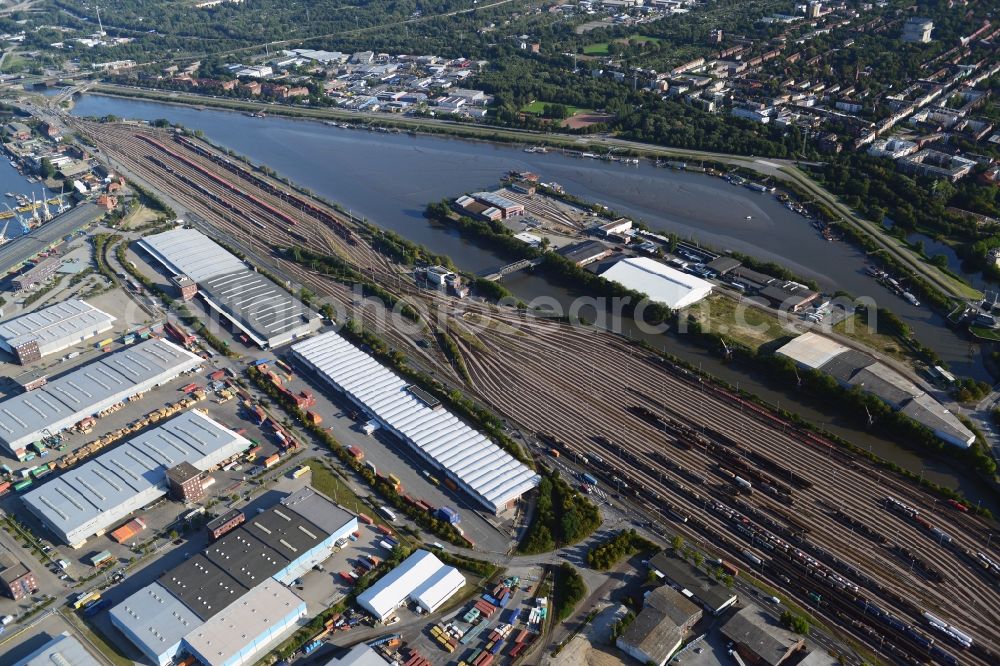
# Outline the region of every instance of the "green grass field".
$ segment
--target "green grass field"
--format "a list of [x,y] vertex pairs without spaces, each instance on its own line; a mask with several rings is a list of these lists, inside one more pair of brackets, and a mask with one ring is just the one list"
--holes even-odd
[[606,41],[593,44],[586,45],[583,50],[585,55],[607,55],[608,53],[609,42]]
[[[550,102],[536,100],[522,107],[520,111],[524,113],[529,113],[537,115],[542,115],[546,104],[553,104]],[[563,104],[571,116],[581,112],[589,111],[590,110]]]
[[[585,46],[583,50],[585,55],[608,55],[610,42],[606,41]],[[641,34],[639,35],[633,35],[616,41],[623,44],[627,42],[631,43],[648,42],[658,44],[663,40],[657,38]]]

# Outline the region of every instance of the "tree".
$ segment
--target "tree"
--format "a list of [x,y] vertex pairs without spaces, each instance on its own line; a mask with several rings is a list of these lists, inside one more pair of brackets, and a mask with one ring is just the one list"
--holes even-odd
[[682,549],[685,542],[683,537],[679,535],[675,535],[671,540],[671,546],[675,553],[679,553]]
[[176,529],[172,529],[169,533],[168,535],[170,539],[171,540],[175,540],[179,538],[179,534]]
[[55,168],[50,159],[46,157],[41,160],[39,171],[40,175],[45,179],[49,179],[53,177],[56,172]]
[[787,610],[781,613],[780,620],[782,625],[794,632],[803,635],[809,635],[810,627],[808,620]]

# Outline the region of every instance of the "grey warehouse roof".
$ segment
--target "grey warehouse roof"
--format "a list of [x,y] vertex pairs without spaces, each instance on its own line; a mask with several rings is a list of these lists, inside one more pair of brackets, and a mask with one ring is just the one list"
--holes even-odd
[[364,405],[378,420],[387,425],[467,488],[471,493],[497,512],[503,510],[507,504],[538,485],[540,477],[480,433],[474,430],[446,409],[429,407],[408,391],[408,383],[335,333],[328,332],[295,345],[293,351],[330,382]]
[[83,333],[95,330],[100,331],[109,330],[116,318],[79,299],[71,299],[0,323],[0,338],[3,344],[12,349],[33,340],[37,341],[44,355],[44,347],[52,345],[57,346],[61,340],[69,339],[75,342]]
[[310,487],[306,486],[282,499],[281,504],[293,510],[299,515],[322,529],[328,534],[333,534],[337,532],[352,519],[354,515],[336,504]]
[[11,666],[101,666],[101,662],[88,652],[78,640],[67,632],[63,632],[26,657],[16,662]]
[[202,621],[172,594],[159,584],[155,582],[142,588],[128,597],[109,611],[113,621],[120,627],[124,627],[134,640],[141,641],[144,652],[148,654],[161,654],[166,650],[178,644],[182,638],[201,625]]
[[701,616],[701,609],[681,594],[669,586],[664,585],[650,592],[645,601],[643,608],[618,641],[633,646],[649,657],[656,663],[661,663],[671,654],[681,641],[683,635],[681,629],[690,622],[695,621]]
[[198,283],[200,292],[209,304],[229,318],[261,346],[275,346],[313,332],[319,325],[319,316],[265,276],[250,269],[247,265],[214,241],[196,230],[187,228],[178,228],[141,239],[138,243],[172,272],[186,275]]
[[668,579],[687,590],[706,607],[715,612],[731,604],[735,599],[735,594],[722,584],[706,576],[686,562],[666,554],[666,552],[660,552],[650,560],[649,566],[662,574]]
[[[29,509],[42,518],[56,532],[67,536],[67,542],[76,543],[76,536],[88,537],[165,493],[165,470],[181,462],[204,466],[206,460],[213,460],[220,450],[233,446],[237,450],[249,447],[250,442],[196,410],[190,410],[130,440],[126,443],[26,493],[22,499]],[[138,498],[142,498],[139,506],[130,506]],[[75,534],[84,527],[86,533]]]
[[151,339],[114,353],[101,356],[99,360],[78,368],[49,382],[41,388],[12,397],[0,403],[0,442],[12,451],[45,437],[47,433],[55,433],[108,406],[201,364],[201,358],[165,340]]

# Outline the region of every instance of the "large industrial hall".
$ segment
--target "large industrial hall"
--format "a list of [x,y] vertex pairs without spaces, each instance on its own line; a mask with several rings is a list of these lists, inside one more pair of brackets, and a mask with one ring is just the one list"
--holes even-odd
[[445,474],[489,510],[498,514],[512,507],[522,495],[540,484],[539,475],[518,461],[482,434],[468,426],[427,393],[413,386],[334,332],[328,332],[297,344],[292,348],[295,355],[304,364],[370,414],[389,431],[411,446],[422,458]]
[[166,470],[185,462],[204,472],[220,462],[252,446],[248,440],[214,421],[197,410],[190,410],[144,433],[25,494],[22,501],[58,539],[76,548],[83,545],[90,537],[102,534],[120,520],[167,493]]
[[14,456],[27,445],[53,435],[106,408],[130,397],[144,392],[202,364],[202,358],[166,340],[151,339],[120,351],[105,355],[98,360],[75,369],[32,391],[14,396],[0,403],[0,443]]
[[115,317],[79,299],[69,299],[0,323],[0,348],[16,356],[19,362],[23,364],[32,362],[92,338],[113,328]]
[[221,314],[262,348],[273,348],[307,336],[318,330],[321,322],[319,315],[265,276],[247,267],[247,265],[210,238],[193,229],[180,228],[145,237],[137,243],[176,277],[185,277],[197,284],[198,291],[208,306]]

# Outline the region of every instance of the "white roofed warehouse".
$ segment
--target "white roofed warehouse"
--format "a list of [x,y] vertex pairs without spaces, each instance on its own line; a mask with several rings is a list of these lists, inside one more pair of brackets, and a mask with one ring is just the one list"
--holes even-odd
[[307,610],[305,602],[291,591],[271,578],[267,579],[185,637],[185,643],[189,651],[205,666],[239,666],[256,663],[258,655],[286,634],[290,629],[297,628],[297,620],[306,616]]
[[113,328],[115,317],[98,309],[79,299],[71,299],[0,323],[0,348],[16,356],[21,364],[32,362],[85,341]]
[[90,536],[101,534],[127,516],[167,493],[166,470],[182,462],[187,462],[204,471],[212,468],[221,461],[250,447],[250,441],[222,426],[197,410],[190,410],[146,432],[122,445],[62,474],[58,477],[23,495],[22,500],[50,531],[72,547],[81,547]]
[[160,584],[154,582],[132,594],[110,611],[109,616],[111,623],[135,645],[157,666],[165,666],[171,662],[180,649],[182,639],[202,624],[200,618]]
[[99,360],[80,367],[55,379],[32,391],[14,396],[0,403],[0,443],[10,452],[19,456],[26,446],[62,431],[80,421],[130,397],[147,391],[201,365],[202,358],[168,341],[157,339],[151,339],[122,350],[101,356]]
[[665,304],[672,309],[680,309],[691,305],[709,296],[712,290],[712,284],[702,279],[674,269],[662,263],[646,257],[635,257],[618,261],[600,276],[606,279],[618,283],[629,289],[646,294],[650,300]]
[[321,324],[320,316],[267,277],[250,268],[242,261],[211,239],[196,230],[188,228],[179,228],[145,237],[137,243],[173,275],[184,275],[197,283],[198,293],[209,307],[218,312],[262,348],[273,348],[307,336],[318,330]]
[[298,360],[372,416],[387,430],[411,446],[422,458],[490,510],[498,514],[513,506],[521,496],[539,484],[540,476],[447,410],[432,396],[404,380],[337,334],[328,332],[297,344],[292,349]]
[[465,585],[465,577],[455,568],[444,564],[433,554],[424,550],[417,550],[396,567],[363,592],[357,598],[357,602],[381,621],[391,616],[394,611],[410,599],[417,603],[428,612],[433,612]]
[[53,638],[26,657],[16,662],[4,662],[15,666],[100,666],[104,662],[100,662],[84,647],[81,642],[67,632],[63,633]]

